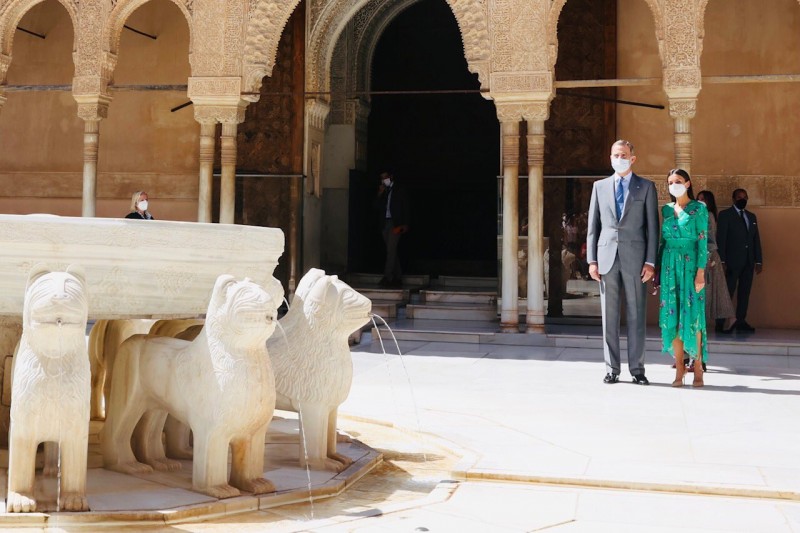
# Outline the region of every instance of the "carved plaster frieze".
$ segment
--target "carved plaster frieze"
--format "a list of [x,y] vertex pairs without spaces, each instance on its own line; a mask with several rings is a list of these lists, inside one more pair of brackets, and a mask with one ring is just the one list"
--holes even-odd
[[549,117],[550,103],[548,99],[543,101],[521,101],[505,103],[503,102],[497,102],[496,107],[498,119],[501,123],[510,122],[518,122],[522,120],[533,121],[546,121]]
[[238,124],[244,122],[247,101],[239,105],[216,105],[194,104],[194,116],[196,121],[202,124],[218,123],[227,124]]
[[492,91],[498,93],[542,93],[549,96],[553,90],[553,76],[552,71],[542,71],[538,72],[515,72],[511,73],[501,72],[494,72],[491,76],[491,83]]
[[538,71],[550,69],[546,28],[551,2],[540,0],[497,0],[491,4],[490,15],[492,30],[491,52],[493,72]]
[[702,86],[702,73],[698,66],[697,68],[672,69],[665,69],[663,75],[663,82],[664,90],[670,98],[696,98]]
[[242,91],[242,79],[239,77],[190,77],[188,81],[187,95],[192,99],[223,97],[238,97]]
[[7,72],[10,66],[11,60],[11,56],[4,54],[0,53],[0,85],[5,84]]
[[322,100],[316,99],[306,101],[306,115],[309,127],[315,128],[320,131],[325,131],[327,119],[330,112],[330,106]]
[[346,124],[355,125],[357,129],[366,130],[367,127],[369,114],[371,110],[369,103],[361,99],[354,99],[352,100],[347,100],[344,104],[344,123]]

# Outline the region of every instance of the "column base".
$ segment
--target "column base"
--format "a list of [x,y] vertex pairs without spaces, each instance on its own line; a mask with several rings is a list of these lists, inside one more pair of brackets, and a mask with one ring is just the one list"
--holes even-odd
[[504,323],[500,322],[500,331],[503,333],[520,333],[519,323]]

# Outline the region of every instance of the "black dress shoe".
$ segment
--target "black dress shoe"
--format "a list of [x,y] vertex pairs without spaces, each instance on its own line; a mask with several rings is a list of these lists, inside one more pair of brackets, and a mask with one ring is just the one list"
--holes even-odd
[[735,328],[739,331],[753,333],[755,332],[755,328],[754,328],[745,321],[737,321],[736,325],[735,323]]
[[635,374],[633,377],[633,383],[635,383],[641,385],[648,385],[650,384],[648,379],[647,379],[643,373],[639,374]]
[[611,373],[607,373],[603,380],[604,383],[609,384],[613,384],[618,382],[619,380],[619,375],[617,374]]

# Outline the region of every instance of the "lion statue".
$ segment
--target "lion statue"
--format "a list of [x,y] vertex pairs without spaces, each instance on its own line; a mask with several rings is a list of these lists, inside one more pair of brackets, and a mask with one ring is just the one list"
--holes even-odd
[[[122,473],[137,473],[176,468],[175,462],[166,458],[160,441],[167,413],[190,427],[194,435],[193,489],[217,498],[238,496],[241,490],[257,494],[274,491],[274,485],[263,477],[266,432],[275,407],[274,377],[265,344],[277,325],[277,299],[258,285],[248,280],[238,281],[227,274],[217,279],[211,295],[204,327],[194,341],[138,334],[125,341],[117,353],[106,422],[101,435],[101,444],[105,467]],[[231,474],[228,481],[228,446],[232,448]],[[133,448],[130,441],[137,423],[141,423]],[[134,447],[139,453],[140,463],[134,453]]]
[[33,512],[37,509],[34,493],[36,452],[40,442],[58,444],[61,461],[59,509],[67,511],[87,511],[86,485],[90,403],[90,367],[85,338],[88,310],[86,283],[82,273],[74,267],[69,267],[66,272],[52,272],[45,266],[37,265],[30,274],[23,303],[23,333],[13,362],[11,417],[8,479],[7,512]]
[[149,332],[154,321],[147,319],[118,319],[114,320],[100,319],[95,322],[91,329],[88,344],[91,373],[91,420],[103,420],[105,416],[105,409],[109,399],[110,386],[116,353],[120,345],[128,338],[136,334],[141,334]]
[[288,312],[280,321],[287,338],[275,334],[267,343],[275,374],[277,396],[276,405],[278,409],[298,412],[300,416],[301,434],[300,464],[316,470],[342,471],[353,461],[336,451],[337,408],[348,396],[352,380],[352,361],[348,341],[351,333],[369,322],[371,315],[371,301],[334,276],[328,276],[320,269],[311,269],[300,281]]

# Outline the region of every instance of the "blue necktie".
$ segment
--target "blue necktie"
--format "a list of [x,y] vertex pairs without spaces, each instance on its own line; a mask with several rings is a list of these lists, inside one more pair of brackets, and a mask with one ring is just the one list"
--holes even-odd
[[617,219],[620,220],[621,218],[624,202],[624,195],[623,180],[624,179],[620,178],[617,185],[615,199],[616,197],[616,207]]

